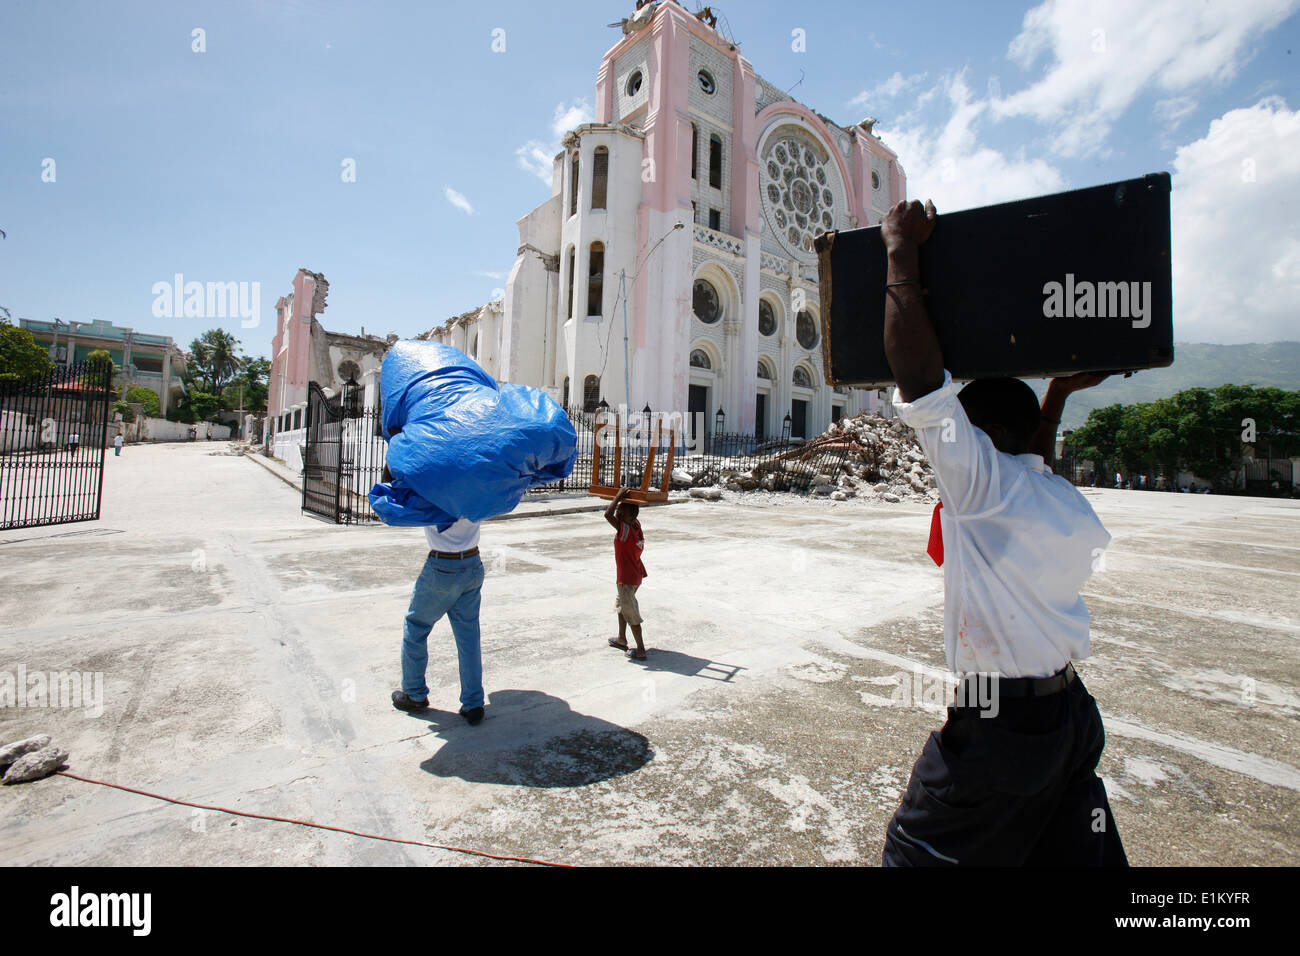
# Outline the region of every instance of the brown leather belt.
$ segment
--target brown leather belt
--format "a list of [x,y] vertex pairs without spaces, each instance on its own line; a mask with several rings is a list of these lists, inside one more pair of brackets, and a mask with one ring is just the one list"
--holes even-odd
[[[1077,676],[1071,661],[1063,669],[1052,675],[1040,678],[1011,678],[999,676],[996,683],[996,693],[1007,698],[1042,697],[1060,692],[1071,684]],[[972,675],[963,679],[962,683],[972,682],[978,680],[990,682],[990,675]],[[978,695],[970,696],[978,688],[970,688],[966,700],[979,700]],[[960,683],[957,692],[960,698]]]
[[479,548],[477,547],[468,550],[454,553],[435,551],[431,550],[428,557],[444,559],[452,559],[456,560],[469,558],[479,554]]

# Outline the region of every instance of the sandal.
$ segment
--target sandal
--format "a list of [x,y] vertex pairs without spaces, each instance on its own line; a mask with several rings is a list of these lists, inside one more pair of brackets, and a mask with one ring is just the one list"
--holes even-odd
[[628,651],[628,645],[624,642],[620,642],[618,639],[612,638],[608,640],[609,646],[625,651]]
[[647,652],[643,650],[628,649],[627,653],[628,659],[636,661],[645,661],[647,658]]

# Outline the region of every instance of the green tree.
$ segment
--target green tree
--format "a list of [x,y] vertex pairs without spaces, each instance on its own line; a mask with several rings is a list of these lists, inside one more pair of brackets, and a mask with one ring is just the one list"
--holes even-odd
[[[1066,439],[1076,457],[1118,465],[1130,473],[1160,471],[1172,477],[1183,469],[1219,487],[1236,487],[1241,479],[1248,447],[1259,457],[1288,457],[1300,452],[1300,392],[1226,384],[1213,389],[1192,388],[1153,402],[1127,406],[1115,405],[1093,410],[1085,424]],[[1246,437],[1253,433],[1253,443]]]
[[36,343],[30,331],[6,323],[0,323],[0,380],[15,380],[50,373],[54,367],[46,350]]
[[127,402],[142,405],[142,411],[145,417],[156,418],[160,416],[161,412],[160,400],[155,392],[147,387],[137,386],[130,386],[127,391]]
[[214,394],[198,390],[193,390],[186,393],[181,403],[181,421],[192,423],[211,419],[215,420],[216,415],[220,409],[220,399]]
[[113,361],[110,352],[104,349],[96,349],[88,353],[86,361],[91,364],[107,364],[113,367],[114,374],[118,373],[121,369]]
[[230,333],[222,329],[211,329],[191,343],[190,358],[196,377],[204,386],[203,391],[221,398],[226,387],[239,372],[242,364],[238,354],[240,342]]
[[238,410],[242,406],[245,412],[257,414],[265,413],[267,403],[270,362],[263,358],[240,357],[241,366],[239,371],[227,387],[224,396],[224,406],[230,410]]

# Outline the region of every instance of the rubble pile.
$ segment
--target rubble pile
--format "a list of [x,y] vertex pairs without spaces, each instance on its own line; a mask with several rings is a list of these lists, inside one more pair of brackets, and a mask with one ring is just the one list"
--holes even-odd
[[776,453],[753,468],[728,467],[726,462],[692,471],[688,463],[674,469],[672,481],[675,488],[689,488],[691,496],[717,500],[705,490],[716,492],[719,487],[735,492],[808,490],[812,495],[841,501],[853,498],[891,503],[909,501],[937,502],[937,492],[933,472],[911,429],[900,421],[867,413],[834,423],[824,434],[799,447]]

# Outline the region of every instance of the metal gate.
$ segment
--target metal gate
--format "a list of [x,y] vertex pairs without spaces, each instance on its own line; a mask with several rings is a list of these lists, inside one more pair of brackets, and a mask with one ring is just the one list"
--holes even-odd
[[82,363],[25,379],[0,381],[0,530],[99,520],[111,391],[112,366],[105,363]]
[[303,511],[332,522],[342,524],[371,523],[379,520],[370,505],[368,495],[372,486],[382,480],[387,448],[380,427],[380,408],[365,405],[365,389],[354,381],[348,381],[337,396],[329,397],[316,382],[309,382],[303,481]]

